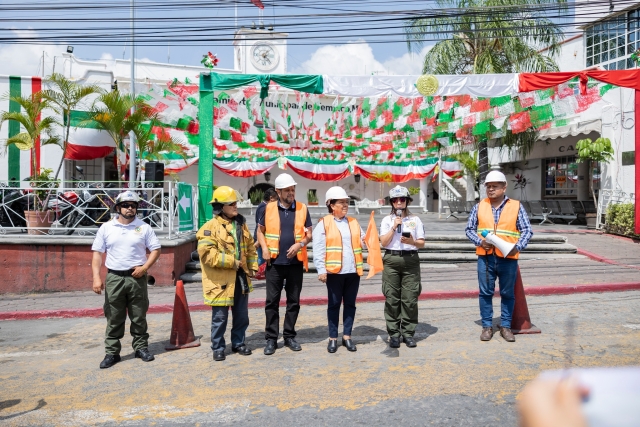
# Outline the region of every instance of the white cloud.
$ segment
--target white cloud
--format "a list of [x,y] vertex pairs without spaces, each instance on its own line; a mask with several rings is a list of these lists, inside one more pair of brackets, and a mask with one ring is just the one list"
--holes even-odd
[[422,59],[430,47],[425,47],[421,52],[412,54],[406,53],[399,57],[391,57],[381,62],[375,58],[371,46],[366,43],[349,43],[341,45],[330,45],[322,46],[312,53],[310,59],[303,62],[300,66],[290,70],[291,73],[341,75],[369,75],[373,73],[384,75],[416,75],[421,74],[422,66]]
[[[54,70],[54,57],[55,59],[55,72],[63,72],[64,62],[63,53],[66,53],[67,44],[48,45],[30,44],[0,44],[0,74],[6,75],[25,76],[42,76],[43,54],[44,52],[44,75],[50,75]],[[38,32],[31,30],[24,30],[12,29],[12,33],[16,39],[27,38],[38,39]],[[102,59],[112,59],[111,54],[106,53],[102,54]]]

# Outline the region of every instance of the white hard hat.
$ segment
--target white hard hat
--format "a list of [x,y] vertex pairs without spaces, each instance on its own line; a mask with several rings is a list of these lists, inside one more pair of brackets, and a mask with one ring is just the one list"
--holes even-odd
[[406,197],[410,198],[410,194],[408,189],[405,187],[398,185],[389,190],[389,197],[390,199],[394,199],[400,197]]
[[502,182],[506,183],[508,181],[507,180],[505,176],[502,172],[493,170],[495,171],[490,171],[487,175],[485,179],[485,184],[491,182]]
[[134,192],[130,190],[120,193],[116,198],[116,205],[126,202],[132,202],[139,203],[140,199],[138,195]]
[[325,200],[325,204],[328,204],[330,200],[334,200],[349,199],[349,197],[345,190],[342,187],[336,186],[329,188],[326,193]]
[[275,188],[278,189],[282,189],[297,185],[297,184],[292,177],[292,176],[286,173],[284,173],[275,178]]

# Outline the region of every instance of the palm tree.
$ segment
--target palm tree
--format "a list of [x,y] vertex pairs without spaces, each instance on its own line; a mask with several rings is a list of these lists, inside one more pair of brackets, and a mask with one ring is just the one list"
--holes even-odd
[[90,109],[88,121],[91,121],[97,124],[99,130],[107,132],[115,143],[116,149],[126,153],[128,149],[123,143],[124,138],[131,132],[138,133],[140,125],[151,121],[155,121],[157,115],[153,110],[151,106],[139,98],[134,99],[130,94],[122,94],[116,90],[110,92],[102,93],[95,101]]
[[[19,96],[9,97],[9,100],[17,104],[22,108],[20,112],[4,111],[0,113],[0,128],[7,121],[14,121],[20,124],[23,131],[9,138],[5,142],[5,147],[14,146],[23,151],[31,150],[31,164],[34,177],[39,175],[37,168],[36,155],[34,147],[38,137],[41,137],[40,144],[43,145],[53,144],[60,145],[60,137],[54,134],[54,126],[60,125],[54,116],[43,115],[44,111],[51,108],[51,104],[48,100],[43,98],[40,92],[27,96]],[[46,138],[42,138],[42,135],[46,135]]]
[[[558,67],[554,60],[560,51],[559,43],[564,39],[564,34],[558,25],[547,17],[551,11],[558,11],[561,15],[568,10],[567,0],[436,0],[437,5],[445,9],[444,15],[416,17],[408,21],[405,27],[406,39],[410,51],[413,45],[421,46],[427,38],[441,39],[425,55],[423,69],[423,73],[444,74],[473,74],[539,72],[557,71]],[[488,157],[486,141],[482,140],[478,142],[480,177],[481,183],[488,172]]]
[[[138,127],[134,132],[136,139],[137,148],[140,160],[155,161],[164,161],[163,153],[173,153],[183,158],[187,165],[187,152],[181,140],[172,136],[163,129],[160,133],[153,130],[158,128],[153,121],[150,125],[143,125]],[[142,161],[138,165],[137,179],[141,179]]]
[[71,125],[71,112],[76,109],[88,96],[103,93],[103,89],[96,85],[91,84],[87,85],[82,85],[70,80],[57,72],[47,78],[51,88],[42,91],[42,97],[47,100],[52,109],[63,118],[64,134],[64,138],[61,146],[63,153],[60,163],[55,174],[55,179],[57,179],[65,158],[68,144]]

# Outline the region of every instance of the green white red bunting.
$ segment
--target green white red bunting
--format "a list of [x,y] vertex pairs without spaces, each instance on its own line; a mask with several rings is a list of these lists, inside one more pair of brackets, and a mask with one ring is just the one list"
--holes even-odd
[[[580,114],[590,108],[598,108],[602,95],[615,86],[590,81],[585,93],[581,93],[577,78],[550,89],[511,94],[517,91],[517,77],[506,79],[499,89],[492,88],[493,81],[487,77],[473,79],[449,76],[452,84],[472,88],[479,93],[496,94],[502,96],[480,97],[467,95],[416,97],[414,86],[395,86],[395,80],[376,79],[376,96],[326,96],[293,91],[271,83],[267,97],[261,100],[259,83],[239,88],[214,92],[214,164],[220,170],[232,176],[248,177],[264,173],[278,162],[280,167],[290,169],[300,175],[313,180],[335,181],[354,173],[360,173],[367,178],[379,181],[392,177],[395,182],[426,178],[432,173],[439,160],[439,150],[456,145],[463,151],[471,150],[476,142],[500,138],[508,131],[519,133],[531,129],[542,130],[565,127],[575,122]],[[190,154],[190,163],[196,162],[198,153],[198,131],[197,112],[199,100],[198,86],[193,83],[174,80],[166,83],[165,87],[147,86],[141,95],[161,114],[164,126],[181,136]],[[441,158],[440,163],[441,170],[450,177],[460,175],[462,167],[453,158]],[[325,92],[339,93],[343,79],[324,77]],[[363,81],[351,91],[365,90],[367,81]]]

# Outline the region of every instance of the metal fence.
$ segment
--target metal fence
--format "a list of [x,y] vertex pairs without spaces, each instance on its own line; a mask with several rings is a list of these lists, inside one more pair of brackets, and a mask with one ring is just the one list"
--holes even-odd
[[[50,182],[0,182],[0,235],[17,235],[24,233],[39,235],[77,235],[81,236],[94,235],[102,224],[110,220],[116,215],[113,210],[117,195],[126,190],[135,191],[141,199],[138,209],[138,217],[166,238],[174,238],[186,233],[193,233],[197,221],[194,205],[197,198],[197,188],[189,184],[191,195],[188,206],[183,199],[181,208],[177,198],[177,182],[143,182],[139,188],[124,187],[122,182],[94,182],[80,181],[63,186]],[[178,209],[190,209],[193,216],[193,228],[185,230],[184,224],[180,226],[178,219],[179,214]]]
[[629,194],[619,190],[602,189],[599,190],[598,199],[596,223],[596,229],[604,229],[606,225],[606,219],[607,209],[610,204],[631,203],[635,203],[635,194],[631,193]]

